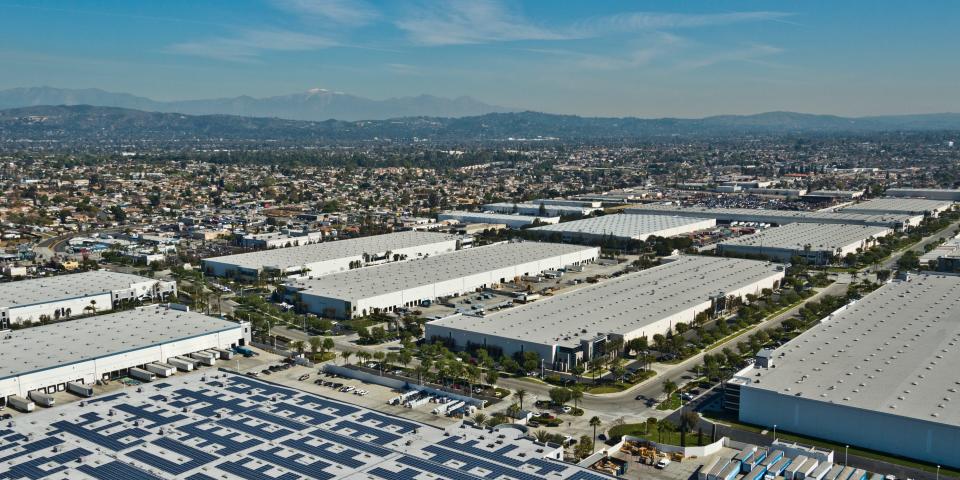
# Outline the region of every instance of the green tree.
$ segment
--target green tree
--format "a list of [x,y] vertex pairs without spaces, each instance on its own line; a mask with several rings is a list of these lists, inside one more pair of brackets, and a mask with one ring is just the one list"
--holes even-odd
[[593,442],[595,445],[597,434],[597,429],[602,423],[598,416],[594,416],[589,420],[589,424],[593,430]]

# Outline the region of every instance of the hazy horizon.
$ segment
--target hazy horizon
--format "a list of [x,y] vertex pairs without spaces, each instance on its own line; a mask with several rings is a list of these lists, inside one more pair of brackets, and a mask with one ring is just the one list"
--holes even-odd
[[395,2],[328,0],[259,0],[242,5],[220,0],[198,4],[183,2],[11,2],[0,5],[4,42],[0,56],[6,67],[0,89],[47,86],[74,89],[95,88],[163,101],[220,98],[246,95],[258,98],[290,94],[318,87],[373,99],[430,95],[449,98],[468,96],[485,103],[511,109],[598,117],[685,118],[783,111],[850,116],[960,112],[960,99],[953,92],[960,66],[949,60],[960,37],[951,20],[960,12],[960,4],[942,1],[907,4],[888,2],[763,2],[759,1],[662,3],[613,1],[602,3],[488,0]]

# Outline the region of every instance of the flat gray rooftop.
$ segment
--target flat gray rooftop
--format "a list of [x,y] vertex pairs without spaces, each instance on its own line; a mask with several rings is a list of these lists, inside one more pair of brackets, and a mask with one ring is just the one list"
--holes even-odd
[[960,276],[916,275],[908,281],[897,281],[883,286],[846,309],[797,337],[775,351],[775,369],[760,371],[759,383],[753,383],[749,387],[807,399],[952,425],[960,425],[960,410],[955,405],[960,399],[960,311]]
[[870,222],[875,224],[892,225],[897,223],[909,221],[913,216],[904,214],[889,214],[875,215],[854,213],[802,211],[736,208],[684,207],[672,205],[650,204],[632,206],[624,211],[627,213],[696,216],[707,218],[724,219],[732,217],[778,218],[790,222],[815,223],[822,221],[847,221],[851,223],[863,223]]
[[295,280],[289,284],[313,294],[343,299],[369,298],[388,293],[425,286],[535,261],[581,252],[596,251],[595,247],[536,242],[520,242],[499,244],[462,250],[444,255],[347,271],[312,279]]
[[360,256],[365,253],[376,254],[399,249],[457,240],[459,236],[440,233],[416,231],[403,231],[394,233],[318,243],[309,245],[268,250],[203,259],[208,261],[234,265],[238,267],[257,270],[266,267],[288,268],[321,261]]
[[131,284],[155,281],[153,279],[130,274],[99,270],[86,272],[33,279],[4,283],[0,283],[0,308],[16,307],[112,292],[112,291],[130,288]]
[[890,234],[893,230],[883,227],[878,227],[857,225],[837,224],[792,223],[777,227],[768,228],[753,234],[722,241],[721,245],[761,247],[802,250],[809,244],[812,250],[821,251],[834,251],[852,244],[859,243],[869,238]]
[[578,346],[581,339],[591,338],[598,333],[629,333],[707,301],[711,298],[759,281],[782,274],[777,265],[769,262],[704,256],[682,256],[674,261],[645,270],[602,281],[598,284],[551,297],[543,300],[482,317],[460,315],[437,320],[432,324],[478,333],[499,336],[548,345]]
[[0,365],[0,379],[8,377],[148,347],[202,335],[238,328],[238,324],[197,313],[171,310],[158,306],[151,306],[48,325],[11,331],[0,340],[0,357],[4,360]]
[[550,221],[554,219],[559,220],[559,217],[544,217],[487,212],[450,211],[442,212],[440,215],[447,215],[455,217],[472,218],[479,218],[483,219],[488,223],[498,223],[497,221],[525,221],[532,223],[537,220],[544,221]]
[[844,212],[865,213],[878,214],[892,213],[909,214],[924,214],[928,212],[943,210],[948,209],[954,202],[943,200],[934,200],[914,198],[877,198],[845,207],[839,211]]
[[551,225],[536,227],[530,230],[542,232],[556,232],[572,234],[609,235],[615,237],[645,240],[648,236],[670,236],[682,233],[709,228],[715,225],[716,221],[709,218],[675,217],[659,215],[623,214],[613,214]]

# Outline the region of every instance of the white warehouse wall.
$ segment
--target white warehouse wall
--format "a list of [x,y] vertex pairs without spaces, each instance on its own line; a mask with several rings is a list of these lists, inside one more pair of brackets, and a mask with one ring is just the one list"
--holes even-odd
[[893,454],[950,467],[960,467],[960,427],[942,424],[792,396],[786,396],[773,392],[745,386],[741,388],[739,416],[740,421],[768,427],[775,425],[786,431]]
[[30,391],[80,379],[87,384],[94,383],[108,373],[154,362],[162,362],[171,357],[213,348],[228,348],[246,338],[242,323],[235,328],[227,331],[213,333],[102,357],[23,374],[0,380],[0,397],[7,397],[11,395],[25,396]]

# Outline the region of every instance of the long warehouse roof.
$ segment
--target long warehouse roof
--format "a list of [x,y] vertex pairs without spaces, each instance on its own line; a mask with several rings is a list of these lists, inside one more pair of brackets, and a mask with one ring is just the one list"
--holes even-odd
[[564,345],[574,347],[583,339],[589,339],[599,333],[629,333],[736,289],[783,273],[777,265],[768,262],[703,256],[682,256],[674,261],[642,271],[625,275],[537,302],[482,317],[463,315],[448,317],[431,323],[435,325],[549,345]]
[[573,234],[608,235],[615,237],[638,239],[643,240],[652,235],[664,236],[664,234],[673,235],[670,231],[679,228],[688,227],[690,231],[713,227],[715,219],[687,217],[674,217],[659,215],[621,214],[612,214],[546,226],[536,227],[530,230],[542,232],[557,232]]
[[912,215],[898,214],[870,215],[866,214],[835,212],[802,211],[736,208],[681,207],[673,205],[651,204],[635,205],[625,210],[625,213],[667,215],[675,215],[679,214],[721,219],[731,215],[747,217],[777,217],[793,222],[816,223],[821,220],[840,221],[848,221],[852,223],[859,223],[868,222],[890,224],[909,221]]
[[878,236],[883,236],[893,232],[889,228],[857,225],[835,224],[790,223],[779,227],[765,229],[753,234],[722,241],[720,245],[763,247],[802,250],[808,245],[814,250],[821,251],[828,250],[832,251]]
[[451,211],[440,212],[439,216],[447,216],[458,219],[465,218],[481,218],[490,223],[497,223],[497,221],[506,222],[516,222],[520,221],[532,223],[538,220],[543,221],[559,221],[559,217],[545,217],[511,214],[487,212]]
[[197,313],[169,309],[159,306],[151,306],[48,325],[16,330],[6,333],[0,343],[0,358],[5,359],[0,366],[0,379],[125,352],[132,351],[179,340],[239,328],[239,324]]
[[893,213],[898,214],[923,214],[929,212],[948,209],[954,202],[943,200],[935,200],[911,198],[877,198],[871,200],[843,207],[840,212],[879,214]]
[[388,264],[343,272],[312,279],[295,280],[289,284],[308,293],[343,299],[369,298],[388,293],[429,285],[554,257],[580,252],[597,251],[597,248],[553,243],[529,242],[507,243],[461,250],[454,253],[406,262]]
[[386,251],[457,240],[459,236],[439,233],[416,231],[403,231],[394,233],[318,243],[295,247],[282,248],[204,259],[208,261],[229,264],[251,269],[259,269],[265,267],[287,268],[321,261],[360,256],[365,253],[374,254]]
[[955,405],[960,399],[960,322],[960,277],[940,275],[914,275],[907,281],[897,281],[887,284],[774,351],[775,369],[762,370],[750,387],[790,396],[952,425],[960,425],[960,410]]
[[131,284],[155,281],[154,279],[130,274],[101,270],[4,283],[0,283],[0,308],[16,307],[100,294],[129,288]]

